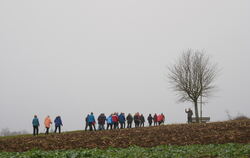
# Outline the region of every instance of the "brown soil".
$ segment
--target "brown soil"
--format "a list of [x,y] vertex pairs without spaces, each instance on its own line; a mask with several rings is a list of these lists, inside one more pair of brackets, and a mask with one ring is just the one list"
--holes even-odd
[[0,151],[25,151],[33,149],[49,150],[53,150],[87,148],[96,148],[119,147],[124,148],[130,146],[135,145],[143,147],[151,147],[161,145],[180,145],[203,144],[213,144],[236,143],[250,143],[250,120],[241,120],[239,121],[235,121],[221,122],[202,124],[180,124],[166,125],[154,127],[150,127],[126,129],[118,130],[98,131],[94,132],[88,131],[80,131],[58,134],[52,134],[48,136],[41,135],[36,137],[32,136],[26,136],[10,137],[0,138]]

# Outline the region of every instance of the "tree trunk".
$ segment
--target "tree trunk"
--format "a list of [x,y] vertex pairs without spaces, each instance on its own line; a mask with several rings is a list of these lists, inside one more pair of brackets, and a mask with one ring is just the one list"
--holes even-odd
[[195,101],[194,101],[195,115],[196,119],[196,123],[199,123],[199,117],[198,108],[198,104],[197,100]]

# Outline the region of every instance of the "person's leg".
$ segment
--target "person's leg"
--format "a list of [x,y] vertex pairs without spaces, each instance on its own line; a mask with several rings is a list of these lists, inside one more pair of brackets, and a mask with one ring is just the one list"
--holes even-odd
[[57,131],[57,128],[59,127],[55,126],[55,130],[54,133],[58,132]]
[[45,135],[48,135],[48,128],[46,126],[46,130]]
[[58,126],[59,131],[59,135],[61,132],[61,126]]
[[35,129],[36,131],[35,126],[33,126],[33,134],[35,137],[35,131],[36,133]]
[[91,132],[93,130],[92,123],[89,123],[89,126]]
[[85,131],[87,131],[88,125],[88,123],[86,121],[85,127]]
[[192,123],[192,118],[190,117],[188,117],[188,123]]
[[36,133],[38,136],[39,132],[39,127],[37,125],[37,133]]

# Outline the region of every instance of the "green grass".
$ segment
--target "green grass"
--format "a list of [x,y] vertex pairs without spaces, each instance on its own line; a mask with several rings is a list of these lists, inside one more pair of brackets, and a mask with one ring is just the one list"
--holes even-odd
[[103,158],[208,158],[212,157],[225,158],[250,158],[250,144],[235,144],[229,143],[231,144],[211,145],[200,145],[178,146],[161,146],[150,148],[142,148],[136,146],[122,149],[120,148],[110,148],[105,150],[97,149],[87,149],[55,151],[49,151],[33,150],[26,152],[21,153],[15,152],[0,152],[0,157],[3,158],[7,157],[12,158],[80,158],[84,157]]

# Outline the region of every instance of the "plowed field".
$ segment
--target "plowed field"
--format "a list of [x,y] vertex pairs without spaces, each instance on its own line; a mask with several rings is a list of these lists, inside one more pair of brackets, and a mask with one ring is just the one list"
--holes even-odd
[[135,145],[143,147],[151,147],[161,145],[180,145],[203,144],[213,144],[236,143],[250,143],[250,120],[244,120],[240,121],[235,121],[221,122],[202,124],[180,124],[166,125],[154,127],[150,127],[115,130],[101,131],[80,131],[58,134],[52,134],[47,136],[41,135],[35,137],[31,136],[5,137],[0,139],[0,151],[27,151],[33,149],[49,150],[66,149],[91,148],[98,148],[119,147],[123,148]]

